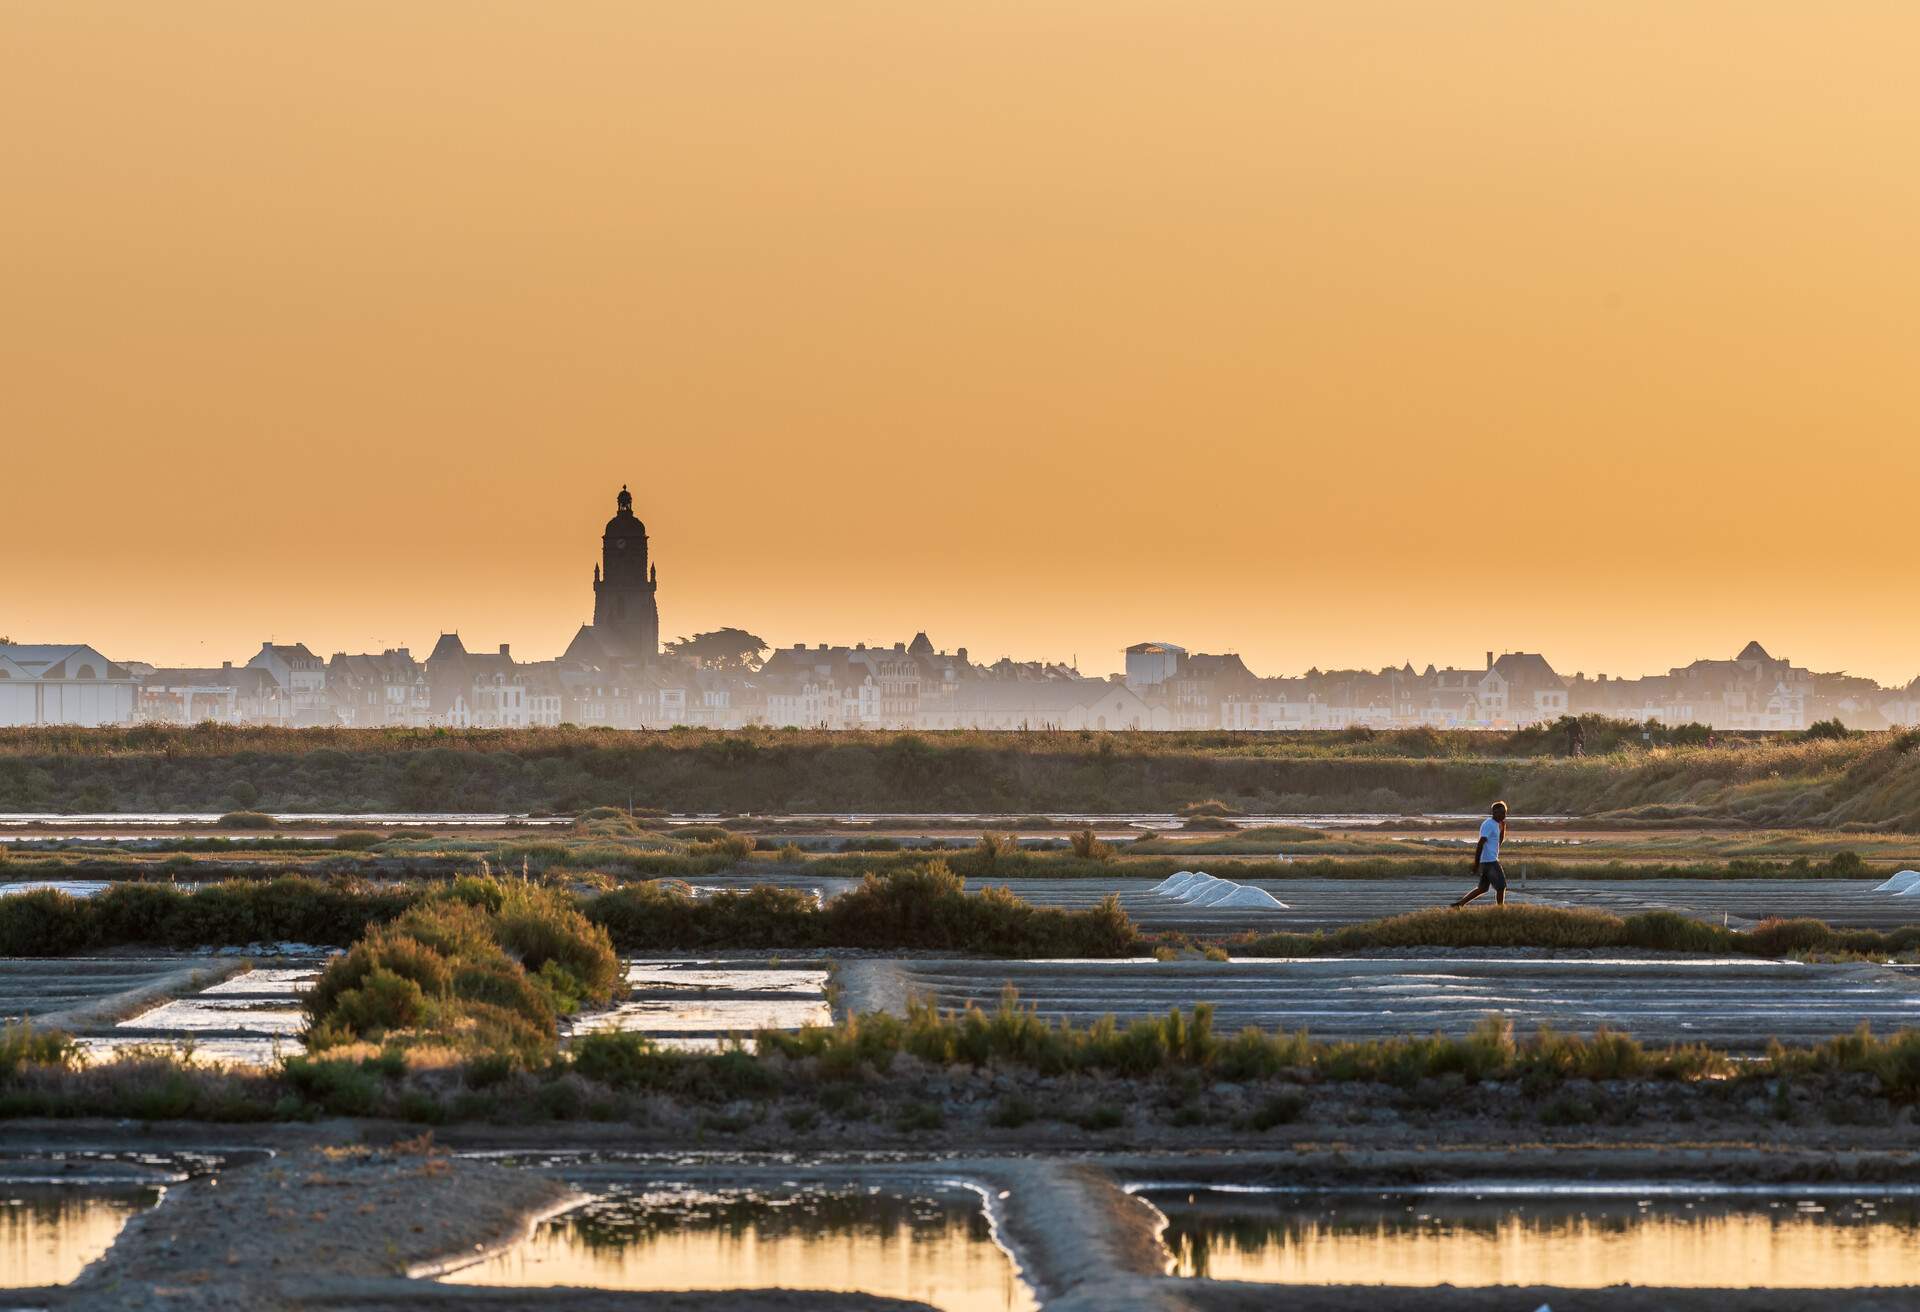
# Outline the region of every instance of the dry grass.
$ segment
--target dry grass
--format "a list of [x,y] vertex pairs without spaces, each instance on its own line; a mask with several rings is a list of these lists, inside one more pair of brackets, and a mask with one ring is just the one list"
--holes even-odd
[[1637,732],[1612,734],[1618,749],[1576,760],[1553,757],[1553,735],[1412,731],[1371,735],[1183,733],[906,733],[763,730],[636,733],[599,729],[495,730],[380,730],[138,726],[124,729],[37,728],[0,730],[0,809],[567,810],[635,802],[678,810],[787,811],[882,809],[991,811],[1175,809],[1209,800],[1239,811],[1475,810],[1502,795],[1521,813],[1729,819],[1752,823],[1920,830],[1920,732],[1861,734],[1845,739],[1723,737],[1720,747],[1643,745]]

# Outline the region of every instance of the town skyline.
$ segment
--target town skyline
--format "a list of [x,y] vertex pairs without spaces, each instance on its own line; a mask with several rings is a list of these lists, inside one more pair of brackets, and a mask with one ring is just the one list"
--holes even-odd
[[[700,530],[666,498],[658,507],[639,503],[640,512],[669,543],[672,585],[668,607],[656,621],[658,641],[666,642],[725,627],[739,627],[765,639],[771,649],[820,643],[886,645],[913,631],[948,635],[981,657],[1059,663],[1096,678],[1123,672],[1125,648],[1155,635],[1193,650],[1234,654],[1269,677],[1297,676],[1313,671],[1470,666],[1485,652],[1546,652],[1565,674],[1630,678],[1657,675],[1695,659],[1721,657],[1761,635],[1772,649],[1792,652],[1810,668],[1868,678],[1898,688],[1920,673],[1920,646],[1904,667],[1897,655],[1883,664],[1852,661],[1845,640],[1801,641],[1804,626],[1749,624],[1739,618],[1693,626],[1701,645],[1688,650],[1670,627],[1660,637],[1556,645],[1537,637],[1542,626],[1493,616],[1469,634],[1424,632],[1414,625],[1395,635],[1391,620],[1375,616],[1368,628],[1389,630],[1371,638],[1355,636],[1352,626],[1282,642],[1236,641],[1232,623],[1206,614],[1184,614],[1176,596],[1161,617],[1087,623],[1091,632],[1075,633],[1052,622],[1027,641],[1002,618],[931,613],[901,614],[905,607],[893,597],[823,604],[817,624],[792,619],[791,608],[737,579],[718,598],[700,593],[713,572],[701,567],[701,543],[679,535]],[[565,655],[576,628],[594,618],[596,594],[578,580],[588,547],[576,521],[564,535],[572,546],[558,575],[516,595],[523,611],[455,616],[452,623],[368,626],[347,622],[308,623],[283,604],[269,623],[243,630],[239,618],[211,619],[202,637],[152,638],[133,628],[103,599],[81,598],[84,619],[40,621],[24,608],[0,617],[0,633],[22,643],[84,642],[117,659],[184,668],[245,659],[260,642],[302,643],[323,657],[338,651],[430,650],[441,634],[455,633],[489,648],[505,641],[526,660],[551,660]],[[494,567],[515,577],[528,563],[502,538]],[[786,620],[770,624],[755,613],[755,605]],[[1069,606],[1069,614],[1086,620],[1086,611]],[[439,611],[461,608],[421,601]]]
[[470,645],[458,630],[440,632],[424,662],[406,645],[322,656],[304,642],[263,641],[251,659],[183,667],[111,657],[92,644],[0,643],[0,724],[257,723],[287,726],[516,728],[591,725],[621,728],[1028,729],[1032,728],[1285,730],[1365,728],[1513,728],[1593,714],[1621,720],[1748,730],[1804,730],[1825,720],[1864,730],[1920,724],[1920,676],[1900,686],[1797,664],[1751,639],[1734,656],[1696,659],[1657,675],[1566,677],[1542,653],[1485,649],[1484,664],[1310,668],[1301,675],[1261,675],[1235,653],[1195,651],[1163,638],[1129,644],[1121,672],[1091,676],[1071,660],[974,660],[968,647],[936,645],[924,629],[895,640],[773,643],[738,626],[662,644],[657,545],[627,485],[620,486],[591,573],[592,612],[557,658],[528,660],[508,643]]

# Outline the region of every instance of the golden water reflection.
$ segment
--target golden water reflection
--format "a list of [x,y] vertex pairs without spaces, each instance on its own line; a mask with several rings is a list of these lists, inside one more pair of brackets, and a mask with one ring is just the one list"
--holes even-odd
[[1813,1201],[1755,1199],[1567,1200],[1508,1199],[1460,1200],[1413,1196],[1265,1197],[1185,1192],[1149,1195],[1171,1218],[1167,1237],[1181,1275],[1276,1283],[1424,1286],[1542,1285],[1586,1289],[1626,1283],[1653,1287],[1823,1288],[1920,1284],[1920,1201],[1869,1197]]
[[781,1288],[862,1292],[929,1303],[948,1312],[1027,1312],[1037,1306],[1005,1252],[994,1243],[978,1199],[970,1194],[909,1198],[860,1190],[759,1194],[748,1191],[619,1190],[542,1225],[527,1243],[445,1279],[464,1284],[646,1290]]
[[0,1289],[64,1284],[76,1278],[85,1266],[103,1254],[132,1216],[158,1202],[158,1189],[102,1191],[38,1185],[0,1184]]

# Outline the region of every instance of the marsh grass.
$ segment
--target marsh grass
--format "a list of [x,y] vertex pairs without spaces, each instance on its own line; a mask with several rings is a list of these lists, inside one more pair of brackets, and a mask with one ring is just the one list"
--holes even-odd
[[[197,1065],[168,1048],[135,1049],[106,1062],[84,1062],[63,1035],[0,1032],[0,1115],[97,1116],[215,1120],[307,1120],[317,1115],[384,1116],[431,1124],[458,1120],[631,1119],[657,1098],[720,1107],[788,1099],[783,1123],[799,1130],[823,1113],[846,1121],[872,1117],[893,1099],[889,1122],[902,1134],[940,1128],[916,1082],[926,1069],[1059,1077],[1068,1108],[1050,1113],[1091,1129],[1118,1128],[1116,1103],[1075,1101],[1082,1074],[1143,1082],[1133,1105],[1169,1108],[1175,1124],[1208,1124],[1192,1100],[1209,1082],[1232,1081],[1256,1091],[1248,1128],[1272,1129],[1305,1115],[1312,1086],[1368,1083],[1426,1100],[1439,1091],[1492,1081],[1516,1085],[1545,1124],[1582,1124],[1599,1116],[1591,1086],[1597,1082],[1723,1086],[1736,1102],[1755,1087],[1783,1102],[1785,1085],[1868,1079],[1877,1095],[1895,1104],[1920,1101],[1920,1030],[1880,1038],[1866,1028],[1805,1048],[1775,1044],[1758,1060],[1740,1062],[1699,1044],[1652,1047],[1604,1028],[1588,1037],[1545,1028],[1521,1038],[1503,1018],[1489,1017],[1469,1033],[1345,1043],[1253,1028],[1222,1038],[1205,1006],[1119,1026],[1108,1018],[1084,1028],[1042,1021],[1009,993],[995,1009],[947,1013],[915,1006],[904,1019],[874,1014],[796,1033],[762,1032],[755,1052],[738,1044],[710,1054],[661,1049],[641,1034],[601,1032],[532,1064],[442,1045],[358,1041],[287,1059],[274,1069]],[[1032,1097],[1018,1091],[1001,1094],[987,1117],[992,1126],[1015,1129],[1044,1115]]]
[[[883,1073],[903,1054],[934,1066],[1021,1067],[1046,1075],[1093,1073],[1135,1078],[1192,1070],[1227,1080],[1367,1081],[1409,1087],[1429,1078],[1457,1076],[1471,1082],[1495,1079],[1694,1079],[1726,1076],[1734,1070],[1730,1058],[1698,1044],[1650,1048],[1623,1034],[1602,1029],[1590,1038],[1543,1028],[1530,1038],[1516,1040],[1510,1020],[1490,1016],[1462,1038],[1439,1035],[1359,1042],[1315,1042],[1305,1031],[1275,1032],[1249,1027],[1226,1039],[1214,1034],[1210,1005],[1119,1025],[1108,1015],[1085,1028],[1042,1020],[1009,989],[995,1008],[944,1012],[922,1004],[911,1004],[905,1019],[879,1014],[853,1018],[843,1025],[759,1034],[760,1051],[811,1062],[822,1076],[845,1079]],[[1920,1053],[1920,1035],[1911,1041]]]
[[275,811],[569,811],[645,800],[650,807],[689,811],[1167,811],[1208,800],[1240,812],[1475,810],[1502,796],[1521,813],[1645,818],[1661,807],[1674,814],[1760,825],[1856,826],[1920,833],[1920,731],[1854,734],[1842,740],[1726,733],[1706,748],[1706,733],[1592,720],[1583,759],[1556,757],[1563,735],[1551,726],[1506,734],[1412,730],[1368,734],[868,732],[685,729],[639,735],[608,729],[451,730],[238,728],[229,726],[36,727],[0,730],[0,810],[89,809],[218,810],[233,802]]
[[966,880],[938,858],[866,877],[861,885],[820,908],[806,892],[769,886],[701,898],[661,881],[613,890],[587,902],[586,914],[624,948],[880,948],[940,950],[1002,956],[1123,957],[1136,949],[1139,935],[1113,895],[1085,912],[1038,907],[999,887],[969,893]]
[[1835,928],[1813,919],[1767,919],[1748,931],[1729,930],[1670,911],[1651,911],[1623,917],[1596,910],[1522,905],[1461,909],[1431,908],[1326,932],[1270,934],[1232,943],[1231,954],[1244,957],[1316,956],[1379,949],[1446,948],[1527,949],[1627,949],[1767,957],[1819,954],[1884,958],[1920,949],[1920,925],[1885,931]]

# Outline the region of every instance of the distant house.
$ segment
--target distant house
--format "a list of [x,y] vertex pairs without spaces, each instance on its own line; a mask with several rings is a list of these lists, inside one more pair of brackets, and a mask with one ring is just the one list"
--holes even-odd
[[1170,727],[1177,729],[1210,729],[1221,724],[1219,707],[1226,697],[1251,693],[1259,681],[1238,655],[1182,654],[1177,671],[1159,687],[1171,717]]
[[137,713],[139,720],[183,724],[272,722],[281,718],[281,706],[288,698],[268,670],[251,667],[236,667],[229,661],[218,667],[178,667],[154,669],[142,679]]
[[1241,731],[1292,731],[1328,727],[1325,704],[1319,700],[1311,680],[1304,678],[1268,678],[1256,680],[1251,689],[1227,694],[1219,704],[1221,729]]
[[110,661],[92,647],[80,644],[0,644],[0,725],[15,726],[68,724],[92,726],[129,723],[135,719],[140,681],[125,665]]
[[268,672],[285,695],[280,704],[281,718],[295,726],[308,726],[335,722],[326,695],[326,664],[303,644],[277,644],[270,642],[262,642],[261,650],[248,663],[248,667]]
[[963,689],[954,713],[969,727],[999,730],[1137,730],[1149,727],[1150,712],[1145,702],[1121,681],[1079,679],[1071,680],[980,680]]
[[1488,723],[1523,725],[1555,720],[1568,713],[1568,691],[1566,681],[1554,671],[1544,657],[1536,653],[1508,653],[1495,660],[1489,651],[1487,669],[1477,687],[1480,708]]
[[1890,725],[1900,727],[1920,727],[1920,678],[1916,678],[1894,696],[1882,702],[1879,709],[1882,716]]
[[471,728],[523,728],[531,722],[526,673],[511,657],[509,644],[500,643],[496,652],[469,652],[456,632],[441,635],[425,663],[432,722],[450,727]]
[[431,722],[431,696],[426,668],[412,657],[409,648],[389,648],[378,654],[335,653],[326,664],[327,695],[336,717],[342,723],[357,726],[400,725],[418,727]]

